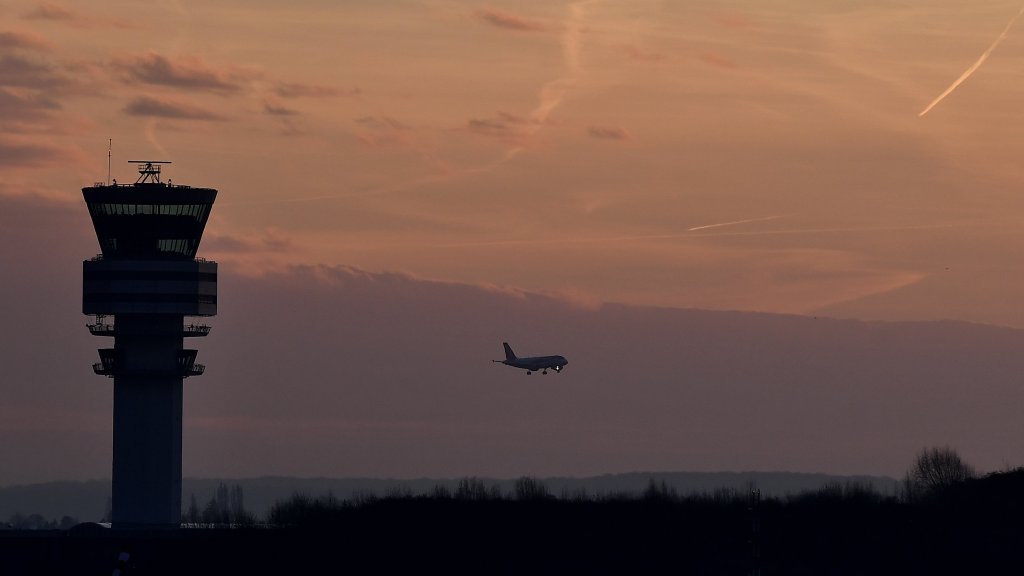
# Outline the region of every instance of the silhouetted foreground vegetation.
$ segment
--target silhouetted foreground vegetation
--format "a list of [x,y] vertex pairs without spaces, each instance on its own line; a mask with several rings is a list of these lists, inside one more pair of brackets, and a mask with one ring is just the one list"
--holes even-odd
[[506,573],[594,574],[598,573],[767,574],[970,574],[1016,572],[1024,545],[1024,468],[977,478],[972,473],[933,485],[915,476],[912,467],[901,495],[884,495],[865,485],[839,484],[789,497],[759,499],[755,490],[679,495],[665,485],[652,482],[642,494],[550,494],[543,484],[531,478],[520,479],[509,494],[474,479],[464,479],[454,491],[443,487],[423,496],[398,492],[349,500],[298,495],[275,505],[264,523],[233,528],[191,529],[141,532],[80,527],[67,531],[0,531],[0,574],[111,574],[118,552],[130,551],[133,565],[126,574],[298,574],[322,565],[326,573],[354,572]]

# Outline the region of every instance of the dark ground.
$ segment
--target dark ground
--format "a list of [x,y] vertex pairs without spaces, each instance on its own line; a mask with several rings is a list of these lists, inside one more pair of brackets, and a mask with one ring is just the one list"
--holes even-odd
[[654,491],[641,498],[592,500],[454,498],[400,497],[379,499],[356,504],[303,502],[283,503],[272,518],[290,528],[225,528],[131,531],[84,526],[68,531],[0,531],[0,574],[111,575],[119,552],[129,551],[133,562],[126,575],[363,573],[586,574],[856,575],[903,574],[978,574],[1021,573],[1024,559],[1024,472],[988,476],[909,503],[868,491],[835,488],[786,499],[767,499],[756,504],[747,495],[686,497]]

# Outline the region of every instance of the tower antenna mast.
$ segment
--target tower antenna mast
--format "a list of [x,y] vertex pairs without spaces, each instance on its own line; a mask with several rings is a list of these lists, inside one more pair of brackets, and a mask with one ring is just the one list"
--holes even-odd
[[112,142],[112,137],[108,141],[108,171],[106,184],[109,185],[111,178],[111,164]]

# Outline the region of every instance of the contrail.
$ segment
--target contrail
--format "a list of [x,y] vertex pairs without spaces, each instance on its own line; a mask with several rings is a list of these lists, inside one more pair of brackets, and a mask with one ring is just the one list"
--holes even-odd
[[774,220],[785,216],[780,215],[765,217],[728,222],[705,225],[690,228],[686,231],[695,231],[722,227],[750,223]]
[[[549,117],[562,103],[570,89],[576,85],[584,70],[583,53],[587,16],[586,7],[602,0],[577,0],[569,5],[560,40],[564,70],[561,76],[542,85],[537,96],[537,103],[527,116],[530,121],[524,129],[525,137],[531,137],[546,126]],[[218,206],[232,205],[236,206],[307,202],[338,199],[351,199],[406,191],[410,189],[450,179],[460,175],[486,173],[498,168],[518,156],[527,147],[523,142],[510,147],[502,156],[490,162],[474,167],[448,170],[443,174],[429,176],[409,182],[344,193],[337,193],[303,197],[257,200],[248,200],[222,203]],[[159,146],[153,134],[148,134],[153,145]],[[436,161],[432,155],[420,152],[427,159]]]
[[1020,10],[1009,22],[1003,31],[973,65],[970,67],[940,95],[934,100],[923,110],[919,113],[919,117],[923,117],[933,108],[944,99],[964,82],[984,63],[996,48],[1007,36],[1012,27],[1024,12],[1024,5]]
[[160,142],[156,135],[155,129],[156,127],[156,120],[152,119],[147,121],[144,132],[147,140],[151,145],[159,151],[163,158],[167,158],[170,157],[165,147]]
[[445,248],[459,248],[485,246],[504,246],[562,244],[594,244],[652,240],[702,240],[712,237],[748,237],[861,233],[947,229],[968,227],[967,224],[948,223],[940,224],[906,225],[821,228],[807,228],[764,231],[718,232],[696,235],[685,233],[675,233],[597,237],[581,237],[546,239],[520,239],[431,244],[430,247]]
[[583,24],[585,17],[585,7],[597,0],[582,0],[569,5],[569,16],[564,24],[565,28],[561,40],[566,71],[563,77],[547,83],[542,87],[537,107],[530,113],[530,117],[535,121],[537,126],[543,125],[552,111],[560,105],[566,94],[567,90],[578,78],[582,70],[582,61],[581,57]]
[[[561,40],[565,70],[563,76],[550,81],[543,85],[538,96],[538,105],[528,114],[532,125],[526,129],[527,136],[532,136],[545,125],[550,114],[561,104],[569,89],[575,84],[582,72],[582,57],[581,59],[583,25],[586,15],[585,10],[586,6],[599,0],[580,0],[569,5],[569,16],[565,22]],[[526,147],[522,144],[518,144],[507,151],[503,158],[488,169],[504,163],[516,157]]]

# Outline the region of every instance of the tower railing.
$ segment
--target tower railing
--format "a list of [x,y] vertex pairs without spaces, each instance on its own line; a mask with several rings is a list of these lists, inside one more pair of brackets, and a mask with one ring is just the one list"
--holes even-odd
[[210,325],[200,324],[190,324],[183,326],[182,337],[205,337],[210,333],[211,329]]
[[97,321],[96,323],[86,325],[92,335],[97,336],[104,336],[111,337],[115,335],[115,325],[101,321]]
[[120,361],[119,354],[115,348],[99,349],[101,362],[93,364],[93,369],[96,374],[109,377],[122,376],[177,376],[183,378],[202,375],[205,371],[205,365],[195,363],[197,350],[187,349],[178,352],[176,369],[126,369]]
[[[117,336],[116,323],[107,322],[103,317],[98,317],[94,323],[87,323],[86,325],[92,335],[97,336],[112,337]],[[202,324],[191,323],[182,326],[181,337],[204,337],[208,336],[212,329],[210,325]]]

